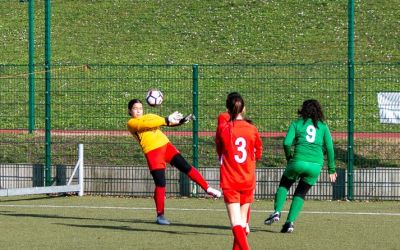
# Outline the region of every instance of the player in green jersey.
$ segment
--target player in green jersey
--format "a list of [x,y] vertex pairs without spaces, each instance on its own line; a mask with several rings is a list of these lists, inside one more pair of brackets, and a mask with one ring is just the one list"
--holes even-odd
[[[324,147],[326,150],[327,156],[329,177],[331,182],[335,182],[337,176],[335,168],[333,141],[328,127],[324,120],[324,115],[321,106],[317,100],[310,99],[303,102],[302,108],[298,112],[299,118],[291,123],[284,141],[283,146],[286,158],[288,163],[281,178],[279,186],[275,195],[274,206],[274,212],[265,220],[265,224],[270,225],[275,222],[279,221],[283,207],[287,197],[288,192],[293,183],[299,180],[298,184],[295,191],[287,219],[281,230],[282,233],[291,233],[294,229],[293,225],[299,214],[302,208],[306,194],[309,190],[317,181],[322,169],[324,160]],[[292,144],[294,147],[294,152],[292,152]]]

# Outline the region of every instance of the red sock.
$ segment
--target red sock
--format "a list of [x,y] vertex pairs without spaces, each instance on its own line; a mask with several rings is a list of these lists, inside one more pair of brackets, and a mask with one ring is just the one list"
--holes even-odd
[[199,171],[194,167],[192,167],[190,171],[189,171],[187,175],[188,175],[190,179],[196,183],[205,191],[206,191],[209,185],[208,184],[203,177]]
[[156,185],[154,192],[154,197],[156,208],[157,216],[165,214],[164,213],[165,195],[166,189],[165,187],[157,187]]
[[234,240],[234,242],[232,250],[241,250],[239,244],[238,245],[237,240]]
[[244,230],[241,225],[237,225],[233,227],[232,226],[232,230],[234,237],[234,245],[235,243],[236,242],[240,249],[245,250],[249,250],[250,248],[248,244],[247,238]]

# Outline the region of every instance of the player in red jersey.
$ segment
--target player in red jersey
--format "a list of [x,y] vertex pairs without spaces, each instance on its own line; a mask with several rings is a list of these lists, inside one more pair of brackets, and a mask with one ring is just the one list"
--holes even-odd
[[[217,134],[219,133],[218,131],[221,129],[229,122],[230,118],[228,111],[226,111],[219,114],[217,119]],[[234,97],[238,97],[242,98],[240,94],[237,92],[232,92],[227,95],[226,103],[226,107],[229,105],[230,99]],[[249,207],[246,219],[246,234],[247,236],[250,232],[249,224],[250,216],[250,207]],[[217,154],[219,158],[221,155],[220,148],[217,147]],[[216,145],[219,145],[219,139],[217,136],[215,141]]]
[[143,114],[143,106],[141,101],[137,99],[133,99],[128,104],[128,113],[131,117],[127,124],[128,129],[136,140],[138,141],[146,158],[149,168],[155,184],[154,197],[157,215],[156,223],[162,225],[169,225],[170,223],[164,216],[164,210],[166,186],[166,180],[165,176],[166,164],[168,163],[174,166],[180,171],[184,173],[210,195],[217,198],[221,196],[221,192],[209,186],[199,171],[188,163],[160,129],[161,126],[177,126],[188,122],[193,119],[191,115],[184,117],[180,113],[176,112],[164,118],[154,114]]
[[234,237],[233,249],[249,249],[245,228],[248,212],[250,205],[254,200],[254,193],[256,182],[255,167],[256,169],[256,160],[261,160],[262,150],[262,142],[257,128],[248,120],[244,119],[244,101],[240,94],[229,94],[226,102],[226,106],[229,116],[229,120],[217,128],[216,141],[217,151],[221,166],[220,171],[220,185],[223,191],[225,201]]

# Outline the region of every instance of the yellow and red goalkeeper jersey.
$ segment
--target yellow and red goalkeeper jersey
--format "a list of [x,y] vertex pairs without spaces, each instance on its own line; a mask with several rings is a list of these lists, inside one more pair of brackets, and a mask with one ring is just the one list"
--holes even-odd
[[244,120],[236,120],[234,121],[225,123],[224,127],[217,131],[217,147],[221,153],[220,183],[221,189],[226,189],[243,190],[255,188],[256,180],[255,172],[256,164],[256,160],[261,159],[262,153],[262,142],[258,131],[255,126]]
[[131,133],[138,141],[142,149],[145,154],[152,150],[163,146],[169,143],[169,139],[160,129],[161,126],[167,125],[164,117],[159,116],[154,114],[147,114],[137,118],[132,118],[128,121],[127,125],[128,129]]

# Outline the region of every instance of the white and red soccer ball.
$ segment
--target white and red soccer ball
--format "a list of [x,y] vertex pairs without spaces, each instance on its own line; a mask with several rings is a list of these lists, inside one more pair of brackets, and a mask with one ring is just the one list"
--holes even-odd
[[148,91],[146,95],[146,101],[148,104],[149,105],[153,107],[161,105],[163,101],[163,95],[161,91],[156,89],[152,89]]

